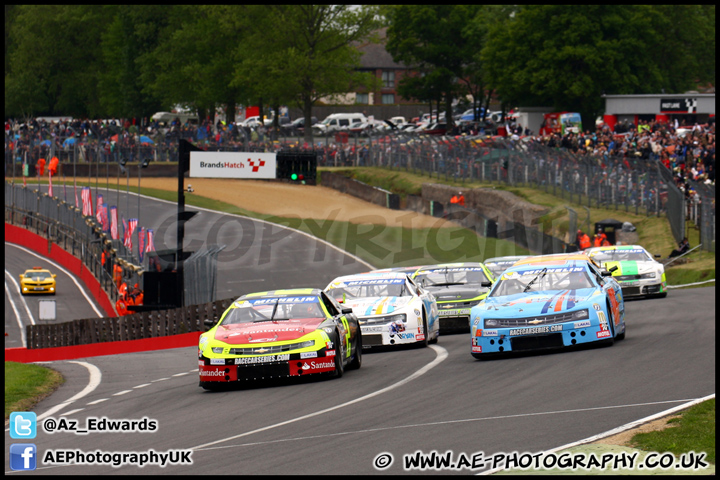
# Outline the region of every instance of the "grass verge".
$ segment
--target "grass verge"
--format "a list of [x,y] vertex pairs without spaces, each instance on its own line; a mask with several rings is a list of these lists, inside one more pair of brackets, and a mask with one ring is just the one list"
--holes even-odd
[[26,364],[5,361],[5,420],[9,419],[10,413],[17,411],[30,411],[40,401],[56,390],[64,381],[63,377],[56,371],[49,368],[31,364]]

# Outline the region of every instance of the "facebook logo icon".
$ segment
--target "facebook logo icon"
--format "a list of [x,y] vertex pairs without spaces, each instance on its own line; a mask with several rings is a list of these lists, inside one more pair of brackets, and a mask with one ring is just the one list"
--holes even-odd
[[10,437],[16,439],[32,439],[36,437],[36,425],[37,421],[36,414],[32,412],[12,412],[10,416]]
[[10,466],[12,470],[36,470],[36,451],[37,453],[36,445],[32,444],[12,444],[10,447]]

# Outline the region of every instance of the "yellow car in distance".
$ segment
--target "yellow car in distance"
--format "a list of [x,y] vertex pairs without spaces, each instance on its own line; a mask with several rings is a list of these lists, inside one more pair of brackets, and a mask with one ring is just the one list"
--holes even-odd
[[41,267],[33,267],[20,275],[20,286],[21,294],[47,293],[55,295],[56,291],[56,274],[53,274],[48,270]]

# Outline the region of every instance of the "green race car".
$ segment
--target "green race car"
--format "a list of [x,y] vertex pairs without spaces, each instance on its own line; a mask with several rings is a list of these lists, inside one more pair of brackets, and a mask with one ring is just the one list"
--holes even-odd
[[225,311],[217,324],[200,336],[198,356],[199,362],[199,385],[206,389],[212,389],[235,382],[292,377],[314,374],[323,374],[341,377],[345,369],[361,368],[362,340],[357,318],[350,309],[342,307],[320,289],[292,289],[249,294],[239,298]]

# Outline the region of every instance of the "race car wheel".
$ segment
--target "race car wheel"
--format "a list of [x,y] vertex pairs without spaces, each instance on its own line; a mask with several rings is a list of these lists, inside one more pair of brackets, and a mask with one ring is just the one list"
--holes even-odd
[[610,346],[614,345],[615,339],[614,323],[615,321],[613,312],[609,304],[607,305],[608,311],[608,319],[609,327],[611,335],[604,343],[605,345]]
[[362,337],[358,329],[357,334],[355,352],[355,356],[351,362],[348,366],[348,370],[355,369],[360,369],[362,362]]
[[335,346],[335,369],[332,375],[337,378],[341,378],[344,373],[344,368],[342,355],[342,351],[339,334],[336,332],[333,338],[333,343]]
[[426,314],[424,310],[423,313],[423,322],[424,340],[420,342],[418,342],[420,347],[423,348],[427,347],[429,344],[429,335],[428,324]]

